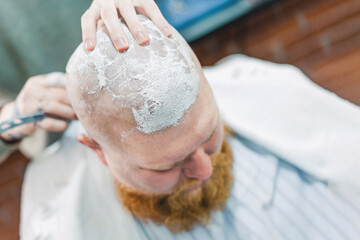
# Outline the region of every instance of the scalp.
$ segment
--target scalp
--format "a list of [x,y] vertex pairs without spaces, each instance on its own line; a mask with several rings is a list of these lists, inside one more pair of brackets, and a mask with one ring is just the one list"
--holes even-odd
[[185,113],[196,100],[199,90],[200,76],[189,47],[181,36],[175,31],[171,38],[164,36],[151,21],[142,16],[138,16],[149,34],[150,42],[147,46],[140,46],[132,36],[126,26],[122,23],[129,40],[129,48],[127,52],[121,53],[114,48],[105,27],[97,32],[97,44],[95,50],[87,53],[81,44],[71,57],[67,66],[67,85],[68,93],[75,111],[86,129],[106,123],[106,125],[121,121],[124,129],[134,128],[138,131],[149,134],[159,131],[168,127],[178,125]]

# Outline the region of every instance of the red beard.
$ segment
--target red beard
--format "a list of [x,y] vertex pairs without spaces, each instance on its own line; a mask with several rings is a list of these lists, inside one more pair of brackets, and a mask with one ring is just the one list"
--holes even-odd
[[115,185],[119,198],[126,209],[143,222],[150,220],[158,224],[165,224],[171,232],[176,233],[192,230],[195,225],[206,225],[209,221],[211,217],[211,213],[222,208],[226,202],[231,190],[233,178],[231,172],[233,159],[231,150],[228,144],[224,140],[220,152],[211,156],[213,171],[212,175],[205,183],[202,187],[191,191],[186,191],[190,186],[194,186],[202,182],[197,179],[190,179],[176,188],[173,193],[164,195],[148,195],[136,192],[127,188],[117,181]]

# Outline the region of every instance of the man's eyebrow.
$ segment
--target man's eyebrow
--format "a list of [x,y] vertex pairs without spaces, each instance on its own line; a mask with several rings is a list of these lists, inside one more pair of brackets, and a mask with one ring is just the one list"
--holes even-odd
[[219,121],[218,119],[217,121],[217,125],[216,123],[215,127],[212,132],[208,139],[203,143],[205,143],[209,142],[215,134],[218,127]]
[[[174,163],[170,165],[158,166],[153,166],[146,169],[150,170],[169,170],[184,163],[186,159],[190,156],[191,153],[184,158],[180,161]],[[203,144],[209,142],[212,138],[216,132],[216,131],[218,127],[219,121],[219,117],[217,117],[217,123],[212,131],[210,135],[204,143],[203,141]]]

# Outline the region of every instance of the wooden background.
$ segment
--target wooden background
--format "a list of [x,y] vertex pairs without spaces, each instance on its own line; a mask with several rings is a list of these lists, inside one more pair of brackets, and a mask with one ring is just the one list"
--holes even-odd
[[[223,57],[236,53],[240,53],[274,62],[294,64],[304,71],[314,82],[336,93],[346,99],[360,105],[360,0],[284,0],[273,3],[233,22],[190,44],[203,65],[212,65]],[[7,162],[0,166],[0,240],[13,240],[18,239],[21,183],[28,160],[17,152],[10,157]]]
[[321,86],[336,93],[340,96],[359,105],[360,101],[360,0],[289,0],[285,1],[278,1],[245,17],[241,18],[194,42],[191,45],[203,65],[212,65],[223,57],[236,53],[242,53],[254,57],[280,63],[288,63],[297,66],[315,82]]

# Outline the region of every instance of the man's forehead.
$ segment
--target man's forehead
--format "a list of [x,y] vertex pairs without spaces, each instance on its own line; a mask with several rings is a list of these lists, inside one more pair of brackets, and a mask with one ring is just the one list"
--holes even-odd
[[138,157],[134,164],[141,167],[154,169],[174,164],[186,158],[191,152],[195,151],[198,146],[206,141],[213,133],[220,122],[219,114],[216,107],[214,109],[209,111],[196,121],[192,121],[192,119],[187,119],[188,121],[184,124],[172,128],[164,131],[159,134],[155,134],[150,138],[144,137],[138,142],[137,148],[135,148],[135,153]]

